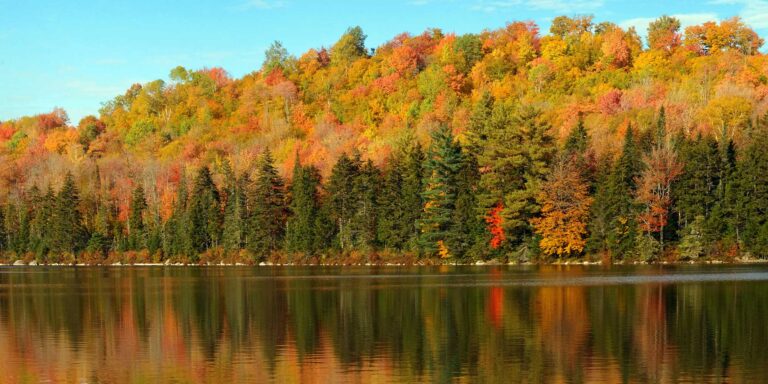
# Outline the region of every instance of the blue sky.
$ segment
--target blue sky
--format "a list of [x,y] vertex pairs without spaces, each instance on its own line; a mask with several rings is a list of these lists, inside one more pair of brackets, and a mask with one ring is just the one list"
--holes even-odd
[[0,121],[48,111],[57,106],[65,108],[74,124],[86,114],[96,114],[102,102],[122,93],[133,83],[166,78],[170,70],[179,64],[192,69],[221,66],[233,76],[239,77],[260,67],[265,50],[273,40],[281,40],[291,53],[298,55],[310,48],[332,45],[349,26],[360,25],[368,36],[367,46],[376,47],[401,32],[418,33],[436,26],[446,32],[466,33],[501,27],[511,20],[534,20],[546,31],[552,18],[559,15],[593,14],[597,21],[612,21],[625,26],[634,25],[644,37],[647,22],[663,14],[676,15],[686,25],[740,15],[764,38],[768,33],[768,0],[637,1],[603,0],[397,0],[381,1],[219,0],[203,1],[137,0],[129,1],[99,0],[0,0]]

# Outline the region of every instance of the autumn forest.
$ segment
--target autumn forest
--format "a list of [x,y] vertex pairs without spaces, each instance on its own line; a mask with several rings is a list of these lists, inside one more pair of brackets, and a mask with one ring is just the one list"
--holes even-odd
[[333,45],[292,56],[279,41],[273,43],[253,73],[234,79],[223,68],[171,69],[168,79],[138,84],[103,104],[97,114],[71,123],[64,109],[0,122],[0,247],[4,262],[74,263],[153,262],[432,263],[498,260],[504,262],[602,261],[607,262],[725,260],[768,258],[768,57],[760,51],[764,41],[738,17],[681,28],[680,19],[661,15],[644,32],[583,16],[559,16],[545,32],[532,22],[510,22],[504,28],[459,36],[433,28],[417,35],[404,33],[377,47],[366,47],[366,35],[360,27],[349,28]]

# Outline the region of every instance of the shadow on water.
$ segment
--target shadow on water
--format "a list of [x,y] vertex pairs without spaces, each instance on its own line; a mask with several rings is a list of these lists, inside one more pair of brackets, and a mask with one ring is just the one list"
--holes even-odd
[[156,268],[144,267],[94,268],[0,268],[0,355],[3,359],[0,383],[155,383],[292,382],[303,383],[414,382],[588,383],[593,382],[768,382],[768,266],[574,266],[399,268],[395,267]]

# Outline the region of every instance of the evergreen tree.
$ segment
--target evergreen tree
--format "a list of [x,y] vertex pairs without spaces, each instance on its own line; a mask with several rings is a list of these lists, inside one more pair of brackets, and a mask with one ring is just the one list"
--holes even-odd
[[457,195],[452,219],[453,226],[447,241],[448,248],[453,251],[456,256],[464,258],[471,257],[479,258],[484,256],[482,249],[476,249],[475,244],[484,238],[484,226],[477,213],[477,192],[480,176],[477,163],[473,155],[465,153],[462,160],[462,166],[457,178]]
[[752,140],[742,153],[733,175],[730,190],[733,214],[732,225],[740,243],[746,250],[759,257],[768,257],[768,176],[768,138],[768,116],[760,120],[757,132],[753,135]]
[[424,212],[419,224],[421,230],[420,243],[423,250],[429,255],[439,252],[442,257],[449,257],[453,251],[448,248],[447,242],[451,237],[458,190],[458,179],[464,163],[460,146],[447,126],[442,126],[432,132],[432,142],[429,148],[425,167],[426,179],[426,187],[422,195],[424,202]]
[[243,247],[246,236],[247,229],[246,222],[247,218],[246,197],[246,185],[248,185],[248,176],[245,174],[237,178],[229,160],[223,162],[223,168],[222,172],[225,180],[224,193],[225,198],[222,231],[222,244],[225,250],[232,252],[240,250]]
[[356,205],[351,223],[353,230],[355,248],[368,251],[374,249],[377,245],[378,203],[377,198],[380,190],[381,178],[381,174],[370,159],[362,164],[357,177],[355,178],[353,188],[353,195],[356,199]]
[[220,203],[220,195],[212,179],[210,171],[208,167],[203,166],[199,169],[195,179],[191,197],[189,204],[189,222],[191,234],[192,249],[197,253],[193,258],[198,254],[212,248],[216,247],[220,244],[222,219]]
[[291,202],[289,208],[291,215],[286,224],[286,248],[288,252],[301,253],[312,253],[318,249],[318,235],[317,228],[320,206],[318,192],[320,181],[319,171],[311,166],[304,167],[300,164],[297,153],[291,188]]
[[80,200],[78,191],[75,185],[74,178],[70,171],[68,172],[63,185],[56,197],[55,202],[55,209],[53,214],[52,239],[52,248],[57,251],[69,253],[74,255],[84,246],[85,236],[85,231],[82,225],[82,220],[79,208]]
[[402,151],[398,151],[393,156],[389,158],[388,166],[384,173],[381,191],[378,197],[378,203],[379,209],[378,232],[377,236],[381,244],[387,249],[400,250],[405,247],[407,236],[403,229],[406,225],[404,217],[404,212],[402,204],[403,194],[404,162]]
[[361,161],[358,154],[351,158],[343,153],[339,158],[332,170],[327,184],[328,198],[328,210],[331,220],[335,223],[336,229],[336,239],[335,243],[342,252],[351,249],[354,245],[354,229],[352,225],[352,221],[355,216],[358,206],[357,197],[354,190],[360,171]]
[[274,166],[274,162],[269,150],[265,150],[258,164],[258,173],[249,191],[248,201],[250,213],[248,225],[248,248],[259,257],[264,257],[277,250],[281,247],[285,234],[285,226],[287,218],[287,211],[284,182]]
[[129,233],[128,240],[128,247],[132,250],[143,250],[146,246],[146,226],[144,220],[144,216],[147,209],[147,203],[143,186],[140,183],[134,190],[132,194],[128,222],[128,229]]
[[423,207],[422,199],[423,187],[423,174],[424,154],[419,143],[402,145],[390,160],[389,167],[384,175],[378,201],[379,210],[378,219],[379,240],[385,248],[400,250],[413,250],[418,236],[418,228],[417,224]]
[[30,192],[30,196],[28,202],[29,209],[32,214],[30,225],[30,234],[29,249],[36,254],[37,259],[43,262],[53,246],[53,236],[54,212],[56,204],[56,198],[53,189],[49,186],[45,195],[41,196],[37,187],[33,187]]
[[178,187],[172,215],[166,223],[164,233],[165,231],[164,243],[165,253],[169,255],[181,255],[192,256],[197,254],[193,249],[192,232],[189,217],[189,199],[186,178],[182,174]]
[[530,219],[536,216],[539,210],[539,206],[535,198],[541,185],[549,172],[549,166],[555,152],[554,142],[549,134],[550,126],[543,120],[539,111],[532,107],[501,103],[495,103],[486,127],[487,140],[481,145],[482,151],[477,157],[480,168],[484,169],[480,181],[481,190],[478,199],[480,207],[480,216],[485,217],[492,210],[500,206],[504,232],[511,245],[523,245],[532,235]]
[[425,176],[425,170],[426,156],[420,144],[418,142],[408,148],[404,157],[403,176],[401,192],[402,197],[400,204],[402,207],[402,231],[400,237],[407,245],[406,247],[411,250],[415,250],[418,248],[419,228],[418,224],[422,217],[424,204]]
[[630,125],[626,132],[622,151],[616,163],[610,168],[604,168],[599,175],[594,201],[591,211],[590,230],[590,237],[588,241],[588,250],[592,252],[601,252],[610,251],[613,258],[618,258],[628,254],[635,249],[635,241],[637,236],[636,209],[634,198],[636,187],[636,180],[640,175],[642,168],[641,156],[634,138],[634,131]]

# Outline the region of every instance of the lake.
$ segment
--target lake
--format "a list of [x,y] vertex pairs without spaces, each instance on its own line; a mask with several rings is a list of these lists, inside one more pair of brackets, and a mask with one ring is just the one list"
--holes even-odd
[[0,276],[0,383],[361,383],[416,382],[561,383],[768,382],[768,265],[682,265],[678,266],[609,266],[339,267],[2,267]]

